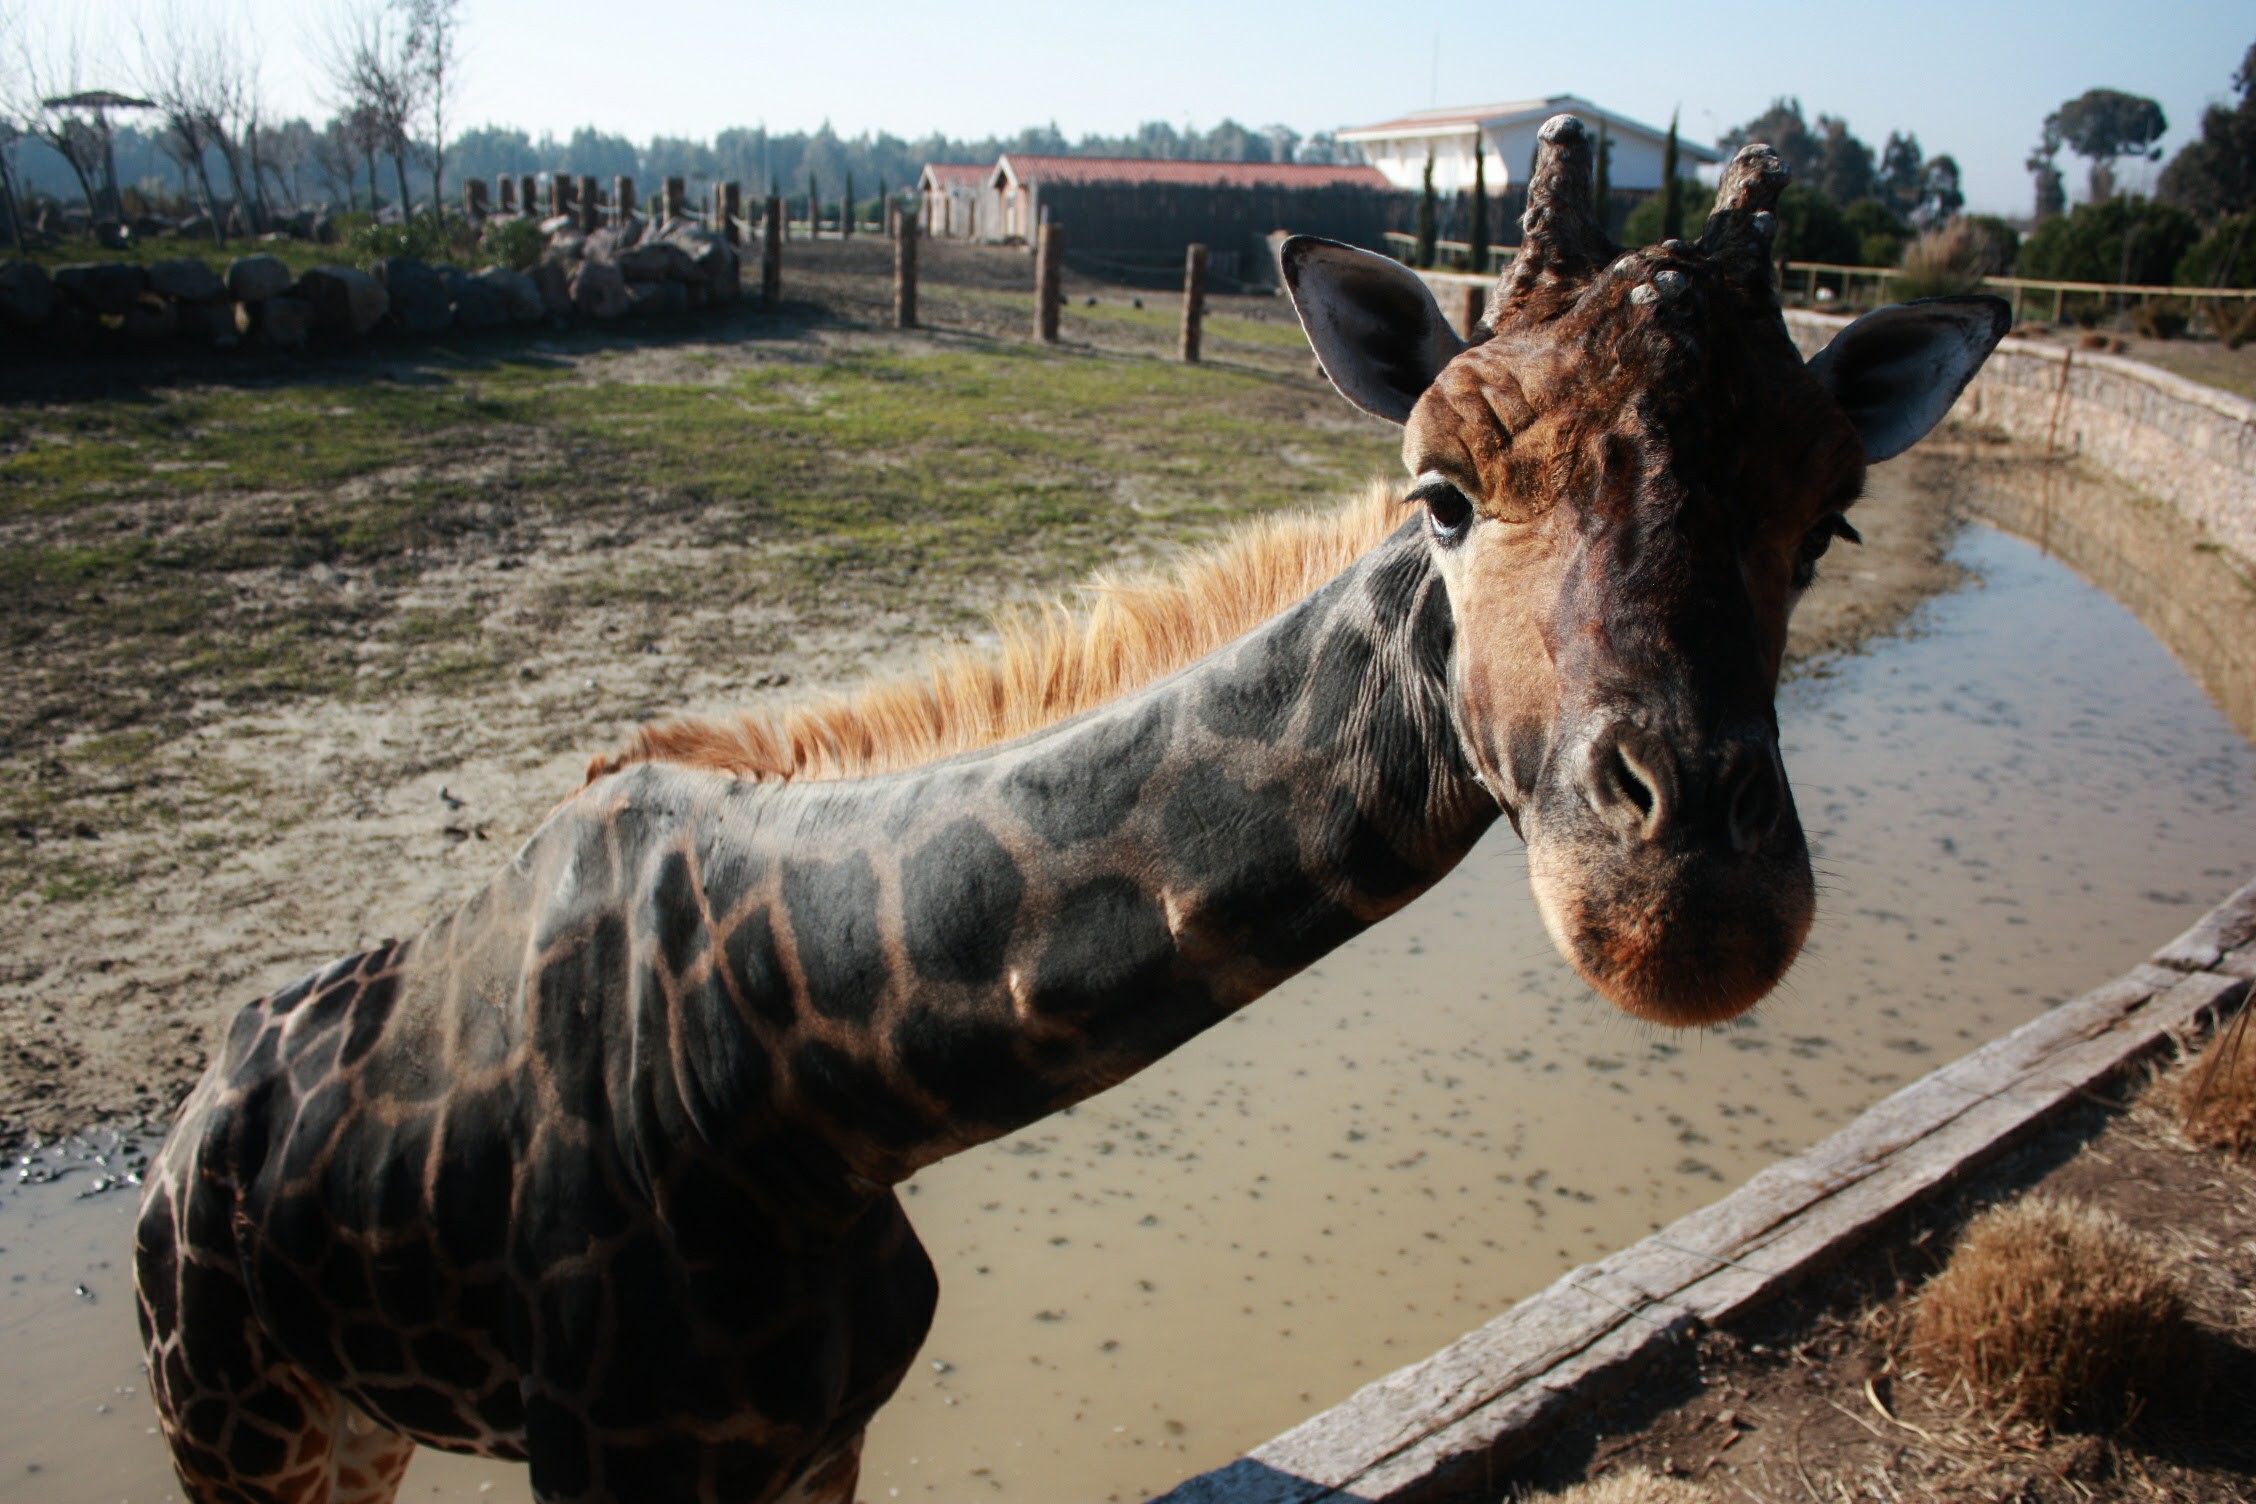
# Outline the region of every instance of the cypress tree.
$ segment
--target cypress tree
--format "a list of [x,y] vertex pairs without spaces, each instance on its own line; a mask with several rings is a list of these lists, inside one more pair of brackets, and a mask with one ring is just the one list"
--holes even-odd
[[1470,202],[1469,251],[1469,269],[1476,275],[1486,273],[1489,253],[1489,226],[1488,201],[1485,180],[1485,153],[1482,139],[1475,133],[1475,172]]
[[1437,198],[1434,183],[1434,155],[1430,147],[1423,169],[1423,180],[1416,218],[1416,248],[1414,254],[1414,265],[1430,269],[1435,263],[1438,234],[1437,225]]
[[1611,196],[1610,163],[1612,148],[1605,121],[1601,119],[1595,161],[1593,206],[1601,228],[1606,228],[1609,214]]
[[1681,238],[1683,229],[1683,195],[1679,175],[1678,112],[1673,110],[1664,148],[1662,198],[1662,236],[1663,240]]

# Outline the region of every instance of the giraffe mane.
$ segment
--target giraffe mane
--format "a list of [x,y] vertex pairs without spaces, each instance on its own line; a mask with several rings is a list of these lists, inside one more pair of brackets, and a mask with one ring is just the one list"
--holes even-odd
[[777,711],[669,720],[640,728],[622,749],[590,759],[588,781],[644,761],[709,769],[752,780],[836,780],[907,768],[1037,731],[1151,683],[1241,635],[1312,593],[1385,537],[1400,522],[1399,493],[1392,483],[1377,481],[1349,503],[1326,513],[1299,513],[1257,518],[1166,570],[1119,578],[1099,574],[1078,591],[1079,599],[1003,610],[994,617],[999,642],[991,648],[956,647],[933,653],[923,671]]

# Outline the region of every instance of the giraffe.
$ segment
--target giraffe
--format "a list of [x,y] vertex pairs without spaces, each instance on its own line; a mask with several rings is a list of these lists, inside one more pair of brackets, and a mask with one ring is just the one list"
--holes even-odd
[[1037,623],[999,660],[958,656],[923,682],[784,720],[670,723],[604,758],[480,893],[415,936],[337,962],[241,1010],[158,1156],[136,1230],[137,1294],[157,1407],[187,1494],[197,1501],[388,1501],[417,1443],[525,1461],[540,1501],[851,1500],[864,1426],[897,1386],[929,1327],[938,1285],[893,1188],[917,1169],[1102,1091],[1223,1018],[1437,882],[1501,816],[1527,841],[1531,886],[1552,938],[1594,989],[1636,1017],[1689,1027],[1749,1009],[1794,960],[1813,910],[1808,854],[1779,755],[1773,703],[1787,619],[1872,464],[1902,451],[1940,419],[2006,327],[1998,299],[1939,299],[1867,315],[1805,365],[1784,333],[1768,262],[1784,168],[1766,147],[1737,154],[1700,240],[1620,251],[1591,215],[1591,137],[1566,115],[1543,127],[1520,253],[1467,341],[1453,333],[1419,278],[1382,257],[1306,236],[1283,245],[1280,267],[1315,352],[1342,395],[1401,426],[1408,483],[1327,521],[1270,528],[1166,592],[1102,602],[1088,627]]

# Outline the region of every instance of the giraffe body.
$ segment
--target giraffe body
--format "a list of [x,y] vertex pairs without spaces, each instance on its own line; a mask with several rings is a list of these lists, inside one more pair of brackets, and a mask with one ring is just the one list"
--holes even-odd
[[[1311,342],[1345,395],[1403,425],[1414,514],[1272,619],[1171,673],[1028,735],[858,777],[802,778],[763,761],[781,741],[706,727],[657,728],[597,769],[478,896],[416,936],[339,962],[243,1009],[153,1167],[136,1238],[137,1283],[155,1396],[185,1486],[196,1501],[385,1501],[417,1442],[527,1461],[541,1501],[850,1500],[864,1425],[898,1384],[930,1324],[937,1283],[892,1189],[915,1169],[1084,1099],[1158,1058],[1425,891],[1502,815],[1529,841],[1531,882],[1555,940],[1593,986],[1630,1012],[1676,1025],[1727,1019],[1754,1003],[1794,959],[1812,910],[1807,853],[1778,756],[1772,702],[1787,617],[1871,460],[1899,451],[1939,418],[2003,328],[1994,298],[1875,314],[1804,368],[1770,300],[1766,221],[1784,174],[1763,147],[1740,153],[1705,237],[1618,257],[1588,216],[1588,136],[1571,119],[1547,125],[1521,254],[1470,344],[1448,331],[1423,284],[1379,256],[1302,238],[1282,258]],[[885,741],[852,718],[824,723],[821,748]],[[967,691],[982,703],[1019,692],[1001,678]]]

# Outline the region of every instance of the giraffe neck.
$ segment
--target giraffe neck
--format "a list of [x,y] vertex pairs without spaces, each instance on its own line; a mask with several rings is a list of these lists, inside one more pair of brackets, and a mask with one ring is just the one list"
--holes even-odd
[[1308,599],[1227,648],[1151,688],[1029,739],[904,774],[852,784],[794,786],[763,813],[789,819],[774,889],[772,941],[736,979],[746,995],[767,987],[770,964],[795,992],[802,1021],[780,1053],[789,1109],[809,1114],[859,1172],[881,1182],[1055,1111],[1124,1079],[1408,902],[1450,870],[1500,812],[1465,760],[1448,709],[1451,619],[1424,541],[1410,524]]

